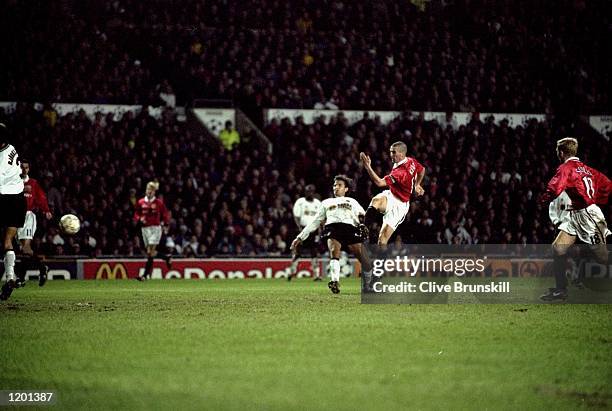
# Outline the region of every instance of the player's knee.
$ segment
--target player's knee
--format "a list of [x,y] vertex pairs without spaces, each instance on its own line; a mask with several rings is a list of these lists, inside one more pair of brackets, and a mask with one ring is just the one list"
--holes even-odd
[[340,254],[340,246],[339,244],[331,243],[327,245],[329,246],[328,247],[329,251],[332,258],[339,258]]
[[384,197],[374,197],[371,201],[370,205],[379,211],[385,210],[384,209],[386,204],[385,203],[386,198]]
[[390,236],[389,232],[388,234],[383,228],[380,233],[378,237],[378,245],[385,245],[388,243]]

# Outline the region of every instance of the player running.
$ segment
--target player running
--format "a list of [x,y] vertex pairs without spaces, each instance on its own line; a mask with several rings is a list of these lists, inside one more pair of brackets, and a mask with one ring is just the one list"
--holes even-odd
[[362,163],[373,182],[379,187],[388,187],[388,189],[373,197],[366,213],[366,224],[375,219],[377,213],[383,214],[383,223],[379,233],[378,240],[378,245],[386,245],[393,233],[404,220],[409,210],[410,200],[413,190],[417,196],[424,195],[424,190],[421,185],[425,172],[424,167],[415,159],[407,156],[407,147],[405,143],[397,141],[390,146],[390,155],[393,162],[393,170],[381,179],[372,168],[370,157],[363,152],[359,154]]
[[32,250],[31,243],[37,228],[37,221],[35,211],[41,210],[47,220],[52,219],[52,214],[49,208],[46,196],[38,181],[29,177],[30,167],[30,161],[23,159],[21,162],[21,177],[24,183],[24,196],[26,200],[27,208],[24,225],[17,230],[17,238],[20,242],[22,255],[21,262],[17,267],[18,277],[16,285],[19,287],[25,285],[25,275],[28,269],[32,267],[38,268],[39,274],[39,286],[43,286],[46,282],[49,269]]
[[540,297],[543,301],[565,300],[567,296],[567,279],[565,275],[566,254],[570,246],[576,242],[576,237],[586,244],[603,245],[595,250],[597,259],[601,261],[607,261],[606,236],[609,232],[603,213],[597,204],[606,204],[612,188],[612,183],[609,178],[597,170],[586,165],[577,158],[578,140],[569,137],[558,140],[556,151],[561,164],[558,168],[555,175],[548,183],[546,191],[540,197],[539,201],[541,205],[545,205],[565,191],[572,202],[568,217],[562,221],[558,227],[560,231],[553,243],[553,269],[555,274],[556,286]]
[[[162,223],[167,226],[170,219],[169,213],[162,200],[155,196],[156,192],[159,188],[159,183],[152,181],[147,184],[145,196],[138,201],[133,219],[142,225],[142,234],[145,247],[146,247],[147,259],[143,275],[137,277],[138,281],[142,281],[150,277],[152,272],[154,259],[157,254],[157,247],[160,241],[162,233]],[[171,264],[171,255],[167,254],[162,256],[169,268]]]
[[[294,218],[297,226],[302,230],[313,221],[321,205],[321,201],[315,197],[315,189],[314,185],[307,185],[305,188],[305,196],[298,199],[295,203],[293,209]],[[288,278],[289,281],[296,276],[298,261],[304,249],[308,250],[309,255],[311,258],[311,267],[314,274],[314,281],[322,281],[318,259],[319,255],[319,245],[317,240],[318,230],[314,230],[300,245],[293,250],[293,255]]]
[[0,227],[5,229],[3,241],[4,257],[4,268],[6,277],[6,281],[0,291],[0,300],[7,300],[16,286],[15,265],[15,253],[13,249],[13,240],[17,232],[17,228],[24,225],[26,210],[26,201],[24,195],[24,183],[20,176],[21,170],[19,163],[19,157],[16,150],[8,141],[8,131],[6,126],[0,122],[0,211]]
[[331,277],[328,286],[334,295],[340,293],[339,283],[340,275],[340,267],[339,258],[343,248],[354,254],[362,265],[364,279],[370,277],[371,264],[362,245],[363,239],[367,237],[367,230],[364,225],[359,222],[364,218],[365,212],[361,205],[354,199],[346,196],[352,183],[351,179],[345,175],[336,175],[334,179],[333,188],[334,198],[324,199],[315,217],[300,233],[292,242],[291,249],[295,250],[308,238],[310,234],[317,230],[321,224],[325,223],[323,237],[327,239],[327,244],[330,254],[329,272]]

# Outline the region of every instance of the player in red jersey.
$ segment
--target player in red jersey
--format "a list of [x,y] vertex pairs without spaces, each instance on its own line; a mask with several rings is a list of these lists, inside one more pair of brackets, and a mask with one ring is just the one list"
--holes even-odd
[[[159,182],[151,182],[147,183],[145,196],[138,201],[134,216],[134,220],[142,225],[142,234],[147,255],[147,260],[143,275],[138,277],[139,282],[151,276],[154,258],[157,254],[157,246],[160,241],[162,233],[162,224],[167,225],[170,219],[169,213],[162,200],[155,196],[156,192],[159,188]],[[170,254],[162,256],[169,268],[171,264]]]
[[30,162],[25,159],[21,159],[21,177],[24,183],[24,195],[27,204],[27,208],[24,225],[17,230],[17,239],[19,240],[22,254],[21,261],[18,267],[18,276],[17,287],[25,285],[25,274],[29,268],[38,268],[39,274],[39,286],[43,286],[47,280],[48,266],[42,262],[38,256],[34,254],[31,245],[37,226],[36,211],[41,211],[47,220],[52,219],[52,214],[49,208],[46,196],[38,181],[29,176],[30,168]]
[[558,140],[556,151],[561,164],[547,186],[546,190],[539,198],[540,205],[546,205],[565,191],[571,200],[571,208],[568,216],[559,226],[560,231],[553,243],[554,254],[553,268],[556,280],[556,286],[540,297],[546,301],[563,300],[567,299],[567,280],[565,273],[566,254],[570,246],[574,244],[577,238],[585,243],[599,246],[594,249],[597,259],[603,262],[607,262],[606,237],[609,233],[604,215],[597,204],[607,204],[609,195],[612,190],[612,183],[609,178],[597,170],[584,164],[576,157],[578,148],[578,141],[574,138],[569,137]]
[[393,168],[391,172],[382,178],[372,169],[370,157],[363,152],[359,154],[362,163],[373,182],[379,187],[388,187],[388,189],[373,197],[366,213],[366,222],[372,221],[377,212],[383,215],[383,222],[378,239],[378,245],[386,245],[393,233],[404,220],[409,210],[409,203],[413,190],[417,196],[423,195],[424,191],[421,185],[425,172],[424,167],[415,159],[407,156],[407,147],[405,143],[397,141],[390,146],[390,155],[393,162]]

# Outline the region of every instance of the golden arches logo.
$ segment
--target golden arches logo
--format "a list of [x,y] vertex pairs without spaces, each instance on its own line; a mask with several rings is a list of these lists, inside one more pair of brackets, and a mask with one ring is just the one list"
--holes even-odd
[[126,269],[122,263],[115,264],[112,268],[109,263],[102,263],[98,269],[96,275],[96,279],[108,279],[113,280],[119,277],[122,279],[127,279],[127,273]]

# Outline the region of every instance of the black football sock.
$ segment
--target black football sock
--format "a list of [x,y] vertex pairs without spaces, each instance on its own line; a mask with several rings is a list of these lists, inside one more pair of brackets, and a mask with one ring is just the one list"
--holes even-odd
[[377,209],[371,206],[369,206],[366,211],[364,221],[367,227],[371,226],[373,223],[377,222],[381,214]]
[[18,271],[16,265],[16,273],[20,279],[24,280],[28,270],[38,269],[40,262],[39,257],[25,254],[20,256],[19,269]]
[[147,261],[145,266],[144,277],[149,277],[151,274],[153,266],[153,261],[154,263],[153,257],[149,257],[148,256]]
[[26,272],[27,270],[26,263],[23,256],[20,256],[15,262],[15,267],[14,269],[16,276],[19,281],[25,281]]
[[555,277],[556,287],[558,289],[563,290],[567,289],[566,264],[566,255],[553,255],[553,269]]

